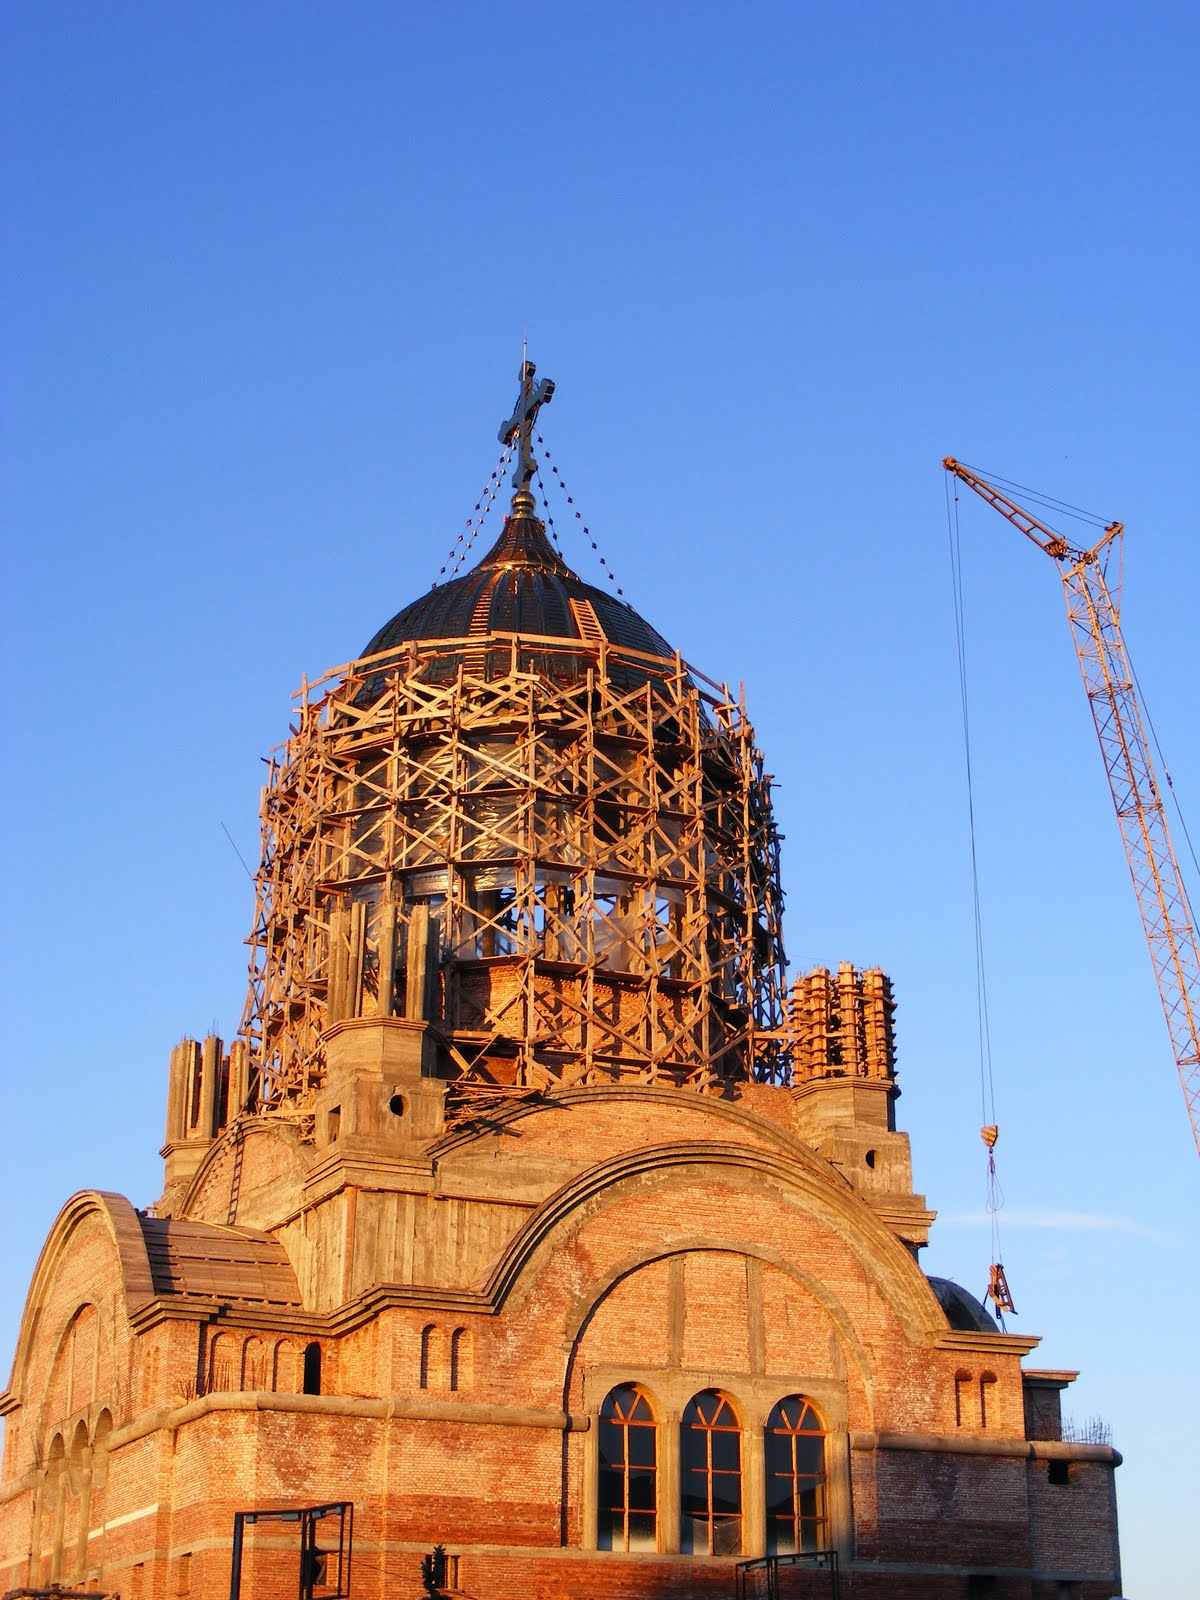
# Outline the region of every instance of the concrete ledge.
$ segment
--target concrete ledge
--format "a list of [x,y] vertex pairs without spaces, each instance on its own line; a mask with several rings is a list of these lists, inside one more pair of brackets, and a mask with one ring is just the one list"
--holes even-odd
[[589,1416],[558,1411],[410,1397],[358,1397],[327,1395],[284,1394],[270,1391],[215,1392],[173,1408],[160,1408],[113,1432],[108,1446],[111,1452],[159,1430],[172,1430],[221,1412],[277,1412],[332,1417],[350,1417],[382,1420],[447,1421],[506,1427],[542,1428],[560,1432],[585,1432],[592,1426]]
[[885,1432],[850,1431],[851,1450],[863,1452],[890,1450],[1032,1460],[1063,1460],[1071,1462],[1091,1462],[1115,1467],[1122,1464],[1123,1458],[1112,1446],[1061,1441],[1032,1441],[1013,1438],[988,1439],[975,1436],[947,1435],[915,1435]]

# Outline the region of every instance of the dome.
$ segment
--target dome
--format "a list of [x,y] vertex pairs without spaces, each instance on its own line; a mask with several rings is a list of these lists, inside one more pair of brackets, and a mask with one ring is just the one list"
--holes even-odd
[[543,522],[535,516],[533,494],[522,490],[513,496],[513,508],[495,545],[469,573],[436,587],[405,607],[380,629],[363,650],[364,657],[414,642],[462,639],[505,633],[598,643],[602,637],[614,646],[670,659],[675,653],[658,632],[624,601],[583,581],[550,545]]
[[928,1280],[953,1329],[974,1332],[999,1332],[997,1323],[981,1302],[960,1285],[944,1278],[929,1275]]

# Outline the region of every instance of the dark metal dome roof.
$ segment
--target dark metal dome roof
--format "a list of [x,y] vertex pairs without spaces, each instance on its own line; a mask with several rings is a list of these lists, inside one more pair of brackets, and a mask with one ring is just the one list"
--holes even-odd
[[997,1324],[984,1305],[960,1285],[950,1280],[929,1275],[928,1280],[953,1329],[964,1331],[983,1332],[999,1332]]
[[401,610],[375,634],[362,653],[367,656],[411,642],[480,637],[499,632],[596,642],[603,636],[613,645],[670,659],[675,653],[656,630],[625,602],[585,582],[569,568],[549,543],[543,523],[535,516],[533,495],[523,490],[513,497],[513,508],[495,545],[470,572],[435,588]]

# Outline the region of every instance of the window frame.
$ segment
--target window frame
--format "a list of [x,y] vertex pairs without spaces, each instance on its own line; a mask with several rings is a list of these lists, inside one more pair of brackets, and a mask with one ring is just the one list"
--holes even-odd
[[[740,1415],[729,1394],[719,1389],[705,1389],[694,1394],[682,1411],[679,1426],[680,1468],[679,1516],[681,1553],[704,1556],[742,1556],[745,1543],[746,1508],[744,1490],[745,1468],[744,1431]],[[714,1465],[718,1434],[736,1439],[736,1468]],[[701,1498],[688,1490],[688,1476],[703,1482],[704,1513],[696,1516],[689,1508],[689,1501]],[[703,1436],[704,1466],[689,1465],[689,1437]],[[717,1489],[736,1490],[736,1511],[717,1510]],[[705,1548],[696,1548],[696,1528],[705,1528]],[[706,1417],[701,1404],[715,1401],[710,1417]]]
[[[829,1464],[827,1446],[828,1432],[816,1408],[807,1396],[795,1393],[783,1397],[773,1406],[763,1426],[763,1471],[765,1514],[765,1548],[767,1556],[802,1553],[829,1548],[830,1528]],[[786,1519],[773,1511],[773,1484],[774,1480],[789,1480],[791,1515]],[[819,1441],[819,1471],[803,1470],[800,1464],[798,1442],[805,1439]],[[789,1471],[774,1470],[772,1462],[772,1440],[787,1441]],[[793,1541],[789,1549],[779,1543],[779,1526],[790,1520]],[[804,1511],[804,1495],[815,1493],[817,1509],[811,1513]],[[793,1427],[784,1407],[799,1407],[799,1412]],[[777,1418],[788,1426],[776,1425]]]
[[[661,1547],[659,1422],[654,1402],[643,1386],[635,1381],[612,1386],[602,1403],[597,1422],[596,1549],[618,1553],[658,1552]],[[605,1493],[606,1484],[616,1479],[620,1482],[620,1506],[612,1502],[614,1497]],[[635,1543],[631,1524],[635,1518],[650,1522]],[[638,1479],[648,1480],[649,1494],[634,1495],[632,1488]],[[648,1462],[633,1458],[644,1454],[647,1439],[650,1447]],[[607,1452],[617,1435],[617,1448],[611,1459]],[[649,1505],[633,1505],[634,1498],[649,1499]]]

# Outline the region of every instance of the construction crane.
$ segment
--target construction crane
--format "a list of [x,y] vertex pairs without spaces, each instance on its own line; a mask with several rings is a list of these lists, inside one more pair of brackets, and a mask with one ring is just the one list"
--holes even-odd
[[1120,580],[1113,595],[1105,573],[1113,550],[1120,551],[1125,526],[1111,522],[1093,549],[1077,548],[959,461],[947,456],[943,468],[972,489],[1059,564],[1070,628],[1104,761],[1196,1145],[1200,1154],[1200,945],[1187,893],[1173,848],[1133,676],[1121,634],[1119,616]]

